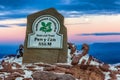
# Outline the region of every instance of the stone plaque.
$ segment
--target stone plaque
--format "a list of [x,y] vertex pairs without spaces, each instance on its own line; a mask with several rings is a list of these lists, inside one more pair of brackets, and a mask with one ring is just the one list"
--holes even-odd
[[60,24],[58,20],[53,16],[49,15],[43,15],[39,17],[34,21],[34,22],[32,26],[33,27],[32,29],[33,33],[29,34],[28,35],[28,48],[62,48],[63,44],[60,43],[63,43],[63,34],[59,34],[60,28]]
[[67,31],[64,25],[64,17],[53,8],[51,8],[46,10],[45,10],[32,14],[27,17],[27,25],[25,41],[24,46],[23,63],[34,63],[38,62],[51,63],[62,63],[67,61]]

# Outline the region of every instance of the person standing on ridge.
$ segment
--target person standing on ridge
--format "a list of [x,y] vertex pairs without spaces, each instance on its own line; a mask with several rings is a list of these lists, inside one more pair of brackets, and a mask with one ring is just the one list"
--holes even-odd
[[17,58],[24,56],[23,55],[24,46],[21,44],[20,43],[19,48],[17,51]]

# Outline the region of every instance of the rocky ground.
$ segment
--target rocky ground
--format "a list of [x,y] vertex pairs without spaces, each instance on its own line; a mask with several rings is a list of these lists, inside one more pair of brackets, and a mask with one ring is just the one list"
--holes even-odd
[[91,56],[88,55],[87,52],[88,47],[87,47],[83,45],[83,51],[77,51],[75,46],[71,44],[69,44],[68,55],[68,62],[66,63],[58,63],[51,65],[52,64],[43,63],[39,62],[41,63],[26,64],[22,64],[22,57],[16,58],[18,57],[9,57],[9,56],[3,59],[0,64],[0,80],[120,80],[120,66],[115,66],[108,64],[103,63],[96,59]]

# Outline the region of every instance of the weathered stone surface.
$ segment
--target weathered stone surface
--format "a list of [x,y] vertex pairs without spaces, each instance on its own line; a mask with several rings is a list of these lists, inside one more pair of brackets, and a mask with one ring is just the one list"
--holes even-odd
[[34,80],[31,78],[25,78],[22,80]]
[[90,65],[90,63],[93,58],[92,56],[89,56],[89,58],[86,64],[89,65]]
[[24,77],[20,75],[22,74],[17,73],[14,73],[10,74],[7,78],[6,76],[5,80],[14,80],[18,77]]
[[85,65],[86,60],[84,58],[81,63],[81,65]]
[[[11,61],[9,62],[7,57],[7,61],[5,60],[1,62],[0,69],[0,80],[17,80],[21,78],[24,80],[55,80],[75,80],[76,77],[76,80],[107,80],[108,77],[110,77],[110,80],[119,80],[120,72],[120,68],[116,66],[117,67],[110,65],[101,63],[100,64],[98,60],[91,56],[91,59],[90,57],[86,59],[86,55],[84,56],[82,56],[81,61],[82,62],[76,65],[67,64],[65,63],[66,64],[61,63],[57,63],[53,65],[44,63],[40,63],[26,64],[22,64],[24,65],[19,64],[19,67],[17,66],[19,62],[13,63],[18,60],[14,59],[16,60]],[[90,65],[90,61],[95,62],[95,64]],[[10,70],[5,69],[7,68],[7,65],[11,66],[9,67],[8,67]],[[89,62],[89,64],[87,64],[85,63]],[[86,60],[85,62],[84,64],[84,60]],[[13,59],[12,56],[11,58]],[[27,79],[26,77],[27,75]],[[30,74],[27,74],[28,73]],[[68,75],[69,74],[71,75]]]
[[11,70],[12,73],[16,72],[21,74],[25,74],[25,72],[21,69],[15,69]]
[[[52,63],[56,63],[61,62],[59,63],[66,62],[67,60],[67,31],[64,25],[63,26],[64,21],[64,17],[60,14],[53,8],[52,8],[42,11],[32,14],[27,17],[27,24],[26,35],[24,45],[24,50],[23,59],[23,63],[33,63],[37,62]],[[52,48],[29,48],[27,47],[28,43],[27,45],[28,41],[28,34],[33,33],[32,28],[32,26],[34,22],[38,17],[42,16],[43,15],[50,15],[56,17],[56,20],[57,18],[60,24],[60,32],[58,33],[63,34],[63,43],[60,44],[64,44],[63,45],[62,49]]]
[[[82,46],[82,50],[83,50],[81,54],[76,54],[78,55],[74,54],[73,55],[73,56],[71,64],[73,65],[77,65],[79,62],[79,60],[87,54],[88,54],[89,46],[87,44],[83,44]],[[75,53],[75,51],[72,51],[73,50],[76,50],[76,47],[71,46],[71,44],[69,44],[69,46],[71,50],[72,54],[73,53]],[[82,64],[83,64],[87,61],[84,60],[82,60]],[[89,60],[89,62],[87,64],[91,62]]]
[[88,55],[89,47],[87,44],[83,44],[82,46],[82,50],[84,50],[82,53],[84,57],[87,53]]
[[87,80],[104,80],[104,75],[102,74],[98,74],[94,72],[91,72],[89,76],[89,79]]
[[64,74],[62,75],[58,75],[58,76],[57,80],[76,80],[74,77],[68,74]]
[[34,80],[75,80],[75,78],[70,75],[66,74],[55,74],[51,72],[39,71],[36,72],[32,74],[34,75],[32,75]]
[[20,67],[22,66],[17,63],[13,62],[12,65],[13,66],[17,68],[22,68]]
[[29,69],[32,69],[36,67],[34,66],[25,66]]
[[104,80],[105,76],[104,78],[104,75],[100,69],[95,66],[87,65],[80,65],[80,79],[85,80]]
[[76,49],[76,48],[72,43],[68,43],[68,48],[71,49],[70,55],[71,53],[71,55],[75,53]]
[[10,62],[4,62],[3,60],[2,65],[3,69],[1,70],[0,71],[2,72],[6,72],[4,71],[9,72],[12,70],[12,65],[8,63]]
[[80,55],[78,56],[74,56],[71,63],[73,65],[77,65],[78,64],[80,59],[82,56]]
[[108,72],[109,70],[109,65],[107,64],[102,64],[104,65],[100,65],[99,68],[103,71]]
[[110,74],[111,80],[117,80],[116,74],[115,74],[111,72]]

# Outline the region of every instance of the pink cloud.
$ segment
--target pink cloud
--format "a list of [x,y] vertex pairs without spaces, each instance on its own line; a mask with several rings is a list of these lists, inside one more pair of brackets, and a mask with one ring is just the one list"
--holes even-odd
[[25,32],[26,28],[24,27],[10,27],[8,28],[1,28],[0,31],[0,42],[15,42],[13,41],[18,42],[16,41],[20,42],[18,41],[23,41],[25,36]]

